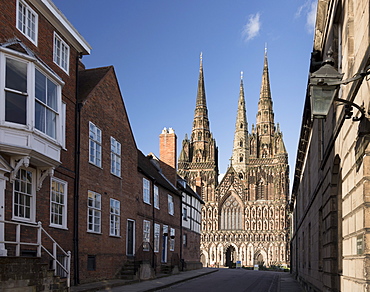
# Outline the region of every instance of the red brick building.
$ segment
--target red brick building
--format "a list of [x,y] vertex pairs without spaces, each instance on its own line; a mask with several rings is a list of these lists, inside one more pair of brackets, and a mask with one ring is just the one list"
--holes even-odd
[[136,214],[137,202],[133,195],[141,187],[135,175],[137,171],[137,149],[113,67],[105,67],[79,71],[79,86],[78,90],[79,118],[78,126],[80,150],[79,165],[79,182],[78,199],[76,212],[78,216],[78,239],[79,243],[78,258],[80,281],[83,282],[114,277],[122,266],[128,255],[134,255],[125,248],[127,243],[126,235],[126,228],[127,220],[135,218]]
[[180,239],[181,229],[181,195],[174,185],[163,173],[159,161],[156,157],[151,155],[145,156],[138,150],[138,166],[139,176],[142,182],[142,193],[139,200],[137,215],[137,238],[140,244],[137,254],[138,259],[148,260],[148,256],[153,253],[153,257],[149,259],[156,271],[159,271],[161,266],[166,268],[170,267],[179,266],[180,260],[180,247],[181,243]]
[[159,136],[160,160],[161,167],[163,172],[166,176],[174,184],[181,195],[181,234],[180,257],[182,261],[181,268],[185,270],[191,270],[203,267],[200,261],[201,218],[201,208],[204,203],[200,197],[189,185],[186,180],[181,177],[177,174],[177,165],[176,161],[177,157],[177,137],[174,130],[171,128],[168,129],[164,128]]
[[[0,3],[0,126],[0,220],[6,220],[0,223],[0,256],[40,256],[42,248],[37,239],[38,222],[42,223],[44,230],[41,244],[52,253],[52,242],[45,232],[61,244],[62,249],[56,248],[55,253],[60,263],[68,269],[71,262],[71,275],[75,274],[73,254],[70,262],[67,251],[74,251],[74,202],[76,175],[75,161],[76,145],[76,130],[74,122],[76,118],[76,86],[77,66],[79,58],[90,53],[90,46],[54,5],[51,1],[43,0],[32,1],[11,0]],[[63,277],[67,274],[53,258],[51,266]],[[37,245],[19,245],[19,241],[37,243]],[[17,229],[19,237],[15,236]]]
[[[153,155],[145,156],[137,149],[113,66],[86,70],[80,60],[82,56],[90,54],[90,46],[54,5],[50,0],[10,0],[0,2],[0,116],[0,265],[19,262],[25,271],[25,257],[31,261],[28,276],[30,280],[28,284],[38,291],[48,289],[33,271],[35,260],[53,270],[66,286],[119,277],[125,269],[144,277],[138,265],[149,262],[151,271],[160,271],[162,267],[173,268],[180,265],[180,260],[196,261],[199,256],[199,235],[197,231],[185,242],[183,235],[184,209],[183,194],[187,192],[196,197],[195,193],[180,186],[187,186],[176,174],[176,136],[171,134],[169,147],[160,149],[162,161]],[[0,289],[11,287],[22,289],[14,279],[15,275],[1,274]],[[189,217],[200,226],[200,215],[190,211]],[[187,235],[192,228],[185,227]],[[135,266],[130,268],[129,262],[134,262]]]

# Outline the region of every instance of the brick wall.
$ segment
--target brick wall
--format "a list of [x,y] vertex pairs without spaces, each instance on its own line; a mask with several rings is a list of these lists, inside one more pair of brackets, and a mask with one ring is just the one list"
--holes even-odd
[[[84,102],[81,112],[81,142],[79,212],[79,238],[80,244],[79,257],[81,282],[87,282],[93,280],[112,278],[123,264],[126,258],[126,225],[127,219],[136,217],[137,192],[138,188],[136,146],[113,68],[111,67],[96,87],[94,87]],[[87,199],[89,190],[101,194],[101,234],[87,233]],[[89,122],[93,123],[102,131],[102,167],[97,167],[89,162]],[[121,143],[121,178],[111,174],[110,140],[111,136]],[[110,198],[120,201],[120,236],[110,236]],[[96,271],[87,271],[87,259],[89,255],[96,256]]]

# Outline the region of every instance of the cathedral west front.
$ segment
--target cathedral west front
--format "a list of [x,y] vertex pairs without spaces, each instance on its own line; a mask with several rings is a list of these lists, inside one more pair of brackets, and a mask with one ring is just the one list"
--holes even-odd
[[251,267],[256,265],[271,266],[287,266],[289,262],[287,208],[289,188],[289,173],[288,158],[279,124],[275,124],[268,69],[267,53],[265,50],[261,87],[256,118],[256,124],[252,126],[249,133],[244,92],[243,77],[241,76],[232,154],[228,168],[222,180],[218,183],[218,150],[215,139],[210,130],[204,82],[203,62],[201,57],[195,112],[190,139],[186,136],[182,144],[182,148],[178,161],[178,172],[201,196],[205,203],[202,210],[201,259],[203,266],[231,266],[237,263],[241,266]]

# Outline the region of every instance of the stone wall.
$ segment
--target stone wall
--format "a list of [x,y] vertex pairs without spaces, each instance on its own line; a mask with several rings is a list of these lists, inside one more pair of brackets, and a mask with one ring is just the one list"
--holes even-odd
[[20,291],[24,292],[33,291],[56,291],[61,292],[70,290],[66,286],[66,282],[59,279],[59,277],[54,276],[54,271],[48,269],[47,264],[42,263],[40,258],[28,257],[0,257],[0,291],[7,292],[16,292]]

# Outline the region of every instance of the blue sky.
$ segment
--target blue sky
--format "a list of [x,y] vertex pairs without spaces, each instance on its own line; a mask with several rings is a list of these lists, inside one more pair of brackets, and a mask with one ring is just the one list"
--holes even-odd
[[244,84],[249,130],[255,122],[262,74],[264,50],[267,43],[271,89],[275,115],[275,123],[279,123],[289,155],[290,177],[293,175],[310,59],[313,43],[313,31],[317,0],[261,0],[257,1],[235,0],[104,0],[54,0],[55,4],[89,43],[92,47],[91,55],[82,59],[87,68],[114,65],[138,148],[145,154],[152,152],[159,155],[159,135],[164,127],[172,127],[178,136],[178,155],[186,133],[190,136],[194,113],[199,71],[199,56],[202,51],[206,93],[211,131],[215,137],[219,150],[219,173],[226,172],[232,152],[241,71],[244,71]]

